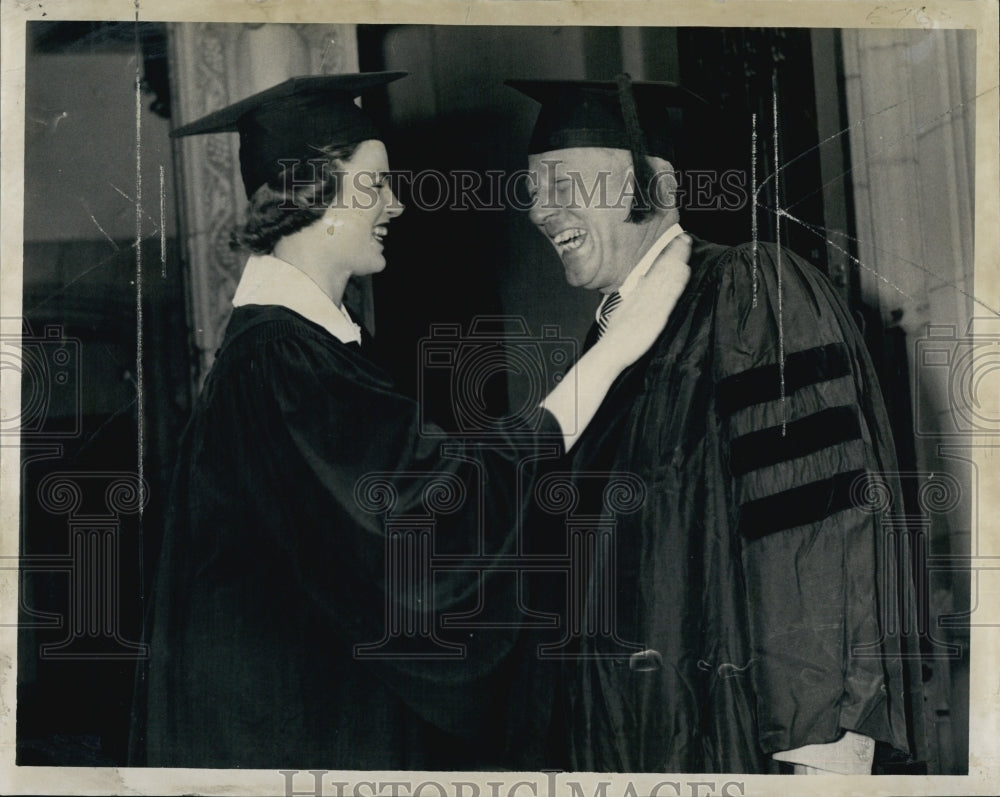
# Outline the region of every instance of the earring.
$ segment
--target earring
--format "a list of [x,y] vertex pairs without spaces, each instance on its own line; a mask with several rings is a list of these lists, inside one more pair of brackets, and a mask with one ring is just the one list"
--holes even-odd
[[326,228],[326,233],[331,236],[334,235],[336,229],[334,225],[331,225]]

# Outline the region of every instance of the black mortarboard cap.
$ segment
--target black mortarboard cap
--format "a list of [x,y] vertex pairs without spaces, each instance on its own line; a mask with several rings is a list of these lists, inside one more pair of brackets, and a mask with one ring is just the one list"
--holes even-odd
[[633,82],[627,73],[618,74],[615,81],[507,80],[508,85],[540,102],[542,106],[529,143],[529,155],[575,147],[606,147],[630,151],[637,182],[635,199],[627,220],[638,223],[648,218],[651,209],[646,187],[651,185],[654,176],[646,159],[646,155],[655,155],[675,164],[675,145],[685,118],[693,115],[691,110],[707,108],[707,103],[696,95],[675,84],[666,82]]
[[354,99],[365,92],[406,76],[407,72],[371,72],[361,73],[294,77],[172,131],[171,136],[176,137],[207,133],[238,132],[240,141],[240,167],[248,198],[262,185],[281,174],[283,160],[307,161],[316,158],[321,147],[345,146],[380,137],[379,131],[370,117],[355,104]]
[[[670,161],[674,160],[674,144],[686,111],[703,109],[708,106],[701,98],[680,86],[666,82],[632,81],[625,74],[615,81],[552,80],[509,80],[505,83],[542,104],[529,144],[529,153],[533,154],[572,147],[609,147],[633,151],[644,146],[645,154],[656,155]],[[634,140],[628,104],[632,102],[643,141]]]

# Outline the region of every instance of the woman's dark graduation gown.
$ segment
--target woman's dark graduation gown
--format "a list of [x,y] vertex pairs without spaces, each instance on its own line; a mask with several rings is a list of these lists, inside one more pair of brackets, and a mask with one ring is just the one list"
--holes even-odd
[[[364,357],[357,346],[347,345],[298,315],[277,306],[236,308],[181,445],[147,631],[151,655],[138,674],[132,763],[152,766],[353,769],[468,769],[497,767],[504,660],[516,643],[514,580],[482,563],[492,555],[513,552],[518,524],[517,479],[530,480],[540,454],[560,455],[562,440],[555,418],[543,412],[540,434],[478,446],[423,433],[417,404],[393,390],[388,376]],[[442,628],[441,617],[458,611],[507,628]],[[397,524],[403,560],[387,558],[387,521]],[[431,553],[451,564],[430,578],[418,562]],[[385,639],[394,656],[368,659],[354,646],[367,644],[369,654]],[[405,530],[433,524],[430,542]]]

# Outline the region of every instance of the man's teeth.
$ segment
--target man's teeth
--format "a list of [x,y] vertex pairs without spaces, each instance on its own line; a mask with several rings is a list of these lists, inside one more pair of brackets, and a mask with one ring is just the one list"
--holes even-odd
[[586,234],[584,230],[580,229],[570,229],[562,232],[557,235],[552,239],[557,249],[561,253],[571,251],[577,249],[583,244]]
[[377,241],[382,242],[382,241],[388,233],[388,228],[383,225],[379,225],[374,228],[373,232],[373,236]]

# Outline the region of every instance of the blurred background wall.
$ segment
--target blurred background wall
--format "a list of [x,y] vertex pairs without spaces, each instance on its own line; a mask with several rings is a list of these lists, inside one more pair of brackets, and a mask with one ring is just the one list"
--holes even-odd
[[[178,240],[169,123],[155,93],[145,94],[136,109],[136,71],[164,87],[166,30],[115,25],[89,24],[30,26],[26,85],[23,306],[21,449],[22,501],[18,708],[19,758],[26,762],[98,763],[123,756],[135,656],[140,655],[144,547],[155,544],[134,506],[126,506],[108,492],[139,481],[139,417],[144,417],[143,473],[149,518],[160,516],[174,448],[190,402],[185,286]],[[136,123],[142,131],[141,181],[144,211],[137,221]],[[138,261],[142,260],[142,334],[138,325]]]

